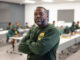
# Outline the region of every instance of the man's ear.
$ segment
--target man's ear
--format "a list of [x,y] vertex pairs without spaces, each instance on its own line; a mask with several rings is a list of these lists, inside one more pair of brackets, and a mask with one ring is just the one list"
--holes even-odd
[[47,17],[48,22],[49,21],[48,18],[48,14]]

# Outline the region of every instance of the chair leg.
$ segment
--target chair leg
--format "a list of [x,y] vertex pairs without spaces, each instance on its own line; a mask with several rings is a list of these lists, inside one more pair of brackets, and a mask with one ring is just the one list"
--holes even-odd
[[12,46],[14,52],[15,47],[14,43]]

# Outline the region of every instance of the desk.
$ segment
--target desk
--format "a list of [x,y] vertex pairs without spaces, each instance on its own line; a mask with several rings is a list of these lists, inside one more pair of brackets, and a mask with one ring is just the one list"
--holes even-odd
[[80,42],[79,38],[80,40],[80,35],[75,35],[71,36],[71,38],[60,38],[60,43],[59,44],[58,51],[61,51],[79,42]]
[[22,40],[22,39],[26,34],[25,32],[21,37],[17,36],[19,37],[10,37],[10,39],[18,40]]
[[[23,55],[19,52],[18,51],[18,46],[22,39],[26,34],[26,33],[21,36],[13,37],[8,38],[11,39],[8,41],[12,41],[10,40],[14,39],[14,43],[12,45],[12,49],[10,49],[6,52],[15,53],[21,55]],[[10,50],[12,51],[9,51]]]
[[8,30],[2,30],[4,31],[0,31],[0,35],[7,34],[8,32]]
[[76,35],[71,36],[71,38],[67,38],[63,39],[65,38],[60,38],[60,42],[59,45],[57,52],[57,60],[61,59],[60,58],[59,53],[60,55],[60,52],[74,45],[75,44],[80,42],[80,35],[74,34]]
[[30,30],[28,29],[19,29],[19,32],[28,32]]
[[0,31],[0,42],[3,43],[6,39],[6,35],[8,32],[8,30],[2,30],[4,31]]

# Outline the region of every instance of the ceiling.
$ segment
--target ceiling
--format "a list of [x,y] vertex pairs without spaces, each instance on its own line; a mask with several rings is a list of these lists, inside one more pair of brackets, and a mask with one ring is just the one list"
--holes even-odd
[[[28,0],[0,0],[0,1],[7,2],[15,3],[26,4],[24,1],[30,1]],[[69,2],[80,2],[80,0],[53,0],[52,4],[53,3],[61,3],[64,2],[62,3],[66,2],[64,3]],[[35,3],[46,3],[41,0],[34,0],[32,0],[37,2]],[[49,1],[51,0],[47,0]],[[48,2],[47,1],[47,3],[48,3]]]
[[0,0],[1,1],[6,2],[17,3],[21,3],[25,0]]

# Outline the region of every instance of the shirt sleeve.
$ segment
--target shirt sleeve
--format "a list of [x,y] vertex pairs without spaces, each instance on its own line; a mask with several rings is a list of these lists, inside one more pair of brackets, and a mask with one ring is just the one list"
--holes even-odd
[[19,45],[18,49],[21,53],[22,52],[26,54],[30,54],[31,52],[27,44],[26,43],[27,40],[30,39],[30,30],[27,35],[24,37]]
[[9,37],[13,36],[12,30],[11,32],[10,30],[7,34],[8,39]]
[[35,54],[39,55],[43,55],[47,53],[47,52],[51,50],[51,48],[55,47],[55,45],[59,43],[60,37],[59,39],[60,34],[58,30],[59,29],[54,28],[56,29],[51,29],[46,32],[44,37],[40,40],[35,41],[37,42],[34,41],[33,43],[33,41],[28,44],[29,47],[31,51]]

